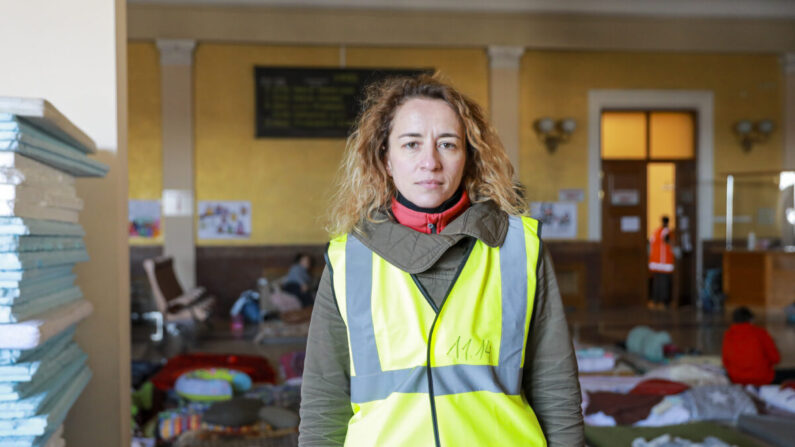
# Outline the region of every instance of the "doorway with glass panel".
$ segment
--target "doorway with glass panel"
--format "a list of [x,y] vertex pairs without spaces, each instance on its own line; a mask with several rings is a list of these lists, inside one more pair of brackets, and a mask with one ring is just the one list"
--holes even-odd
[[696,223],[697,184],[696,177],[696,113],[688,110],[603,110],[601,116],[601,136],[602,258],[601,305],[606,307],[642,305],[649,299],[649,238],[660,227],[662,217],[667,216],[674,236],[671,240],[677,255],[675,259],[671,297],[672,306],[694,304],[696,282],[695,255],[694,247]]

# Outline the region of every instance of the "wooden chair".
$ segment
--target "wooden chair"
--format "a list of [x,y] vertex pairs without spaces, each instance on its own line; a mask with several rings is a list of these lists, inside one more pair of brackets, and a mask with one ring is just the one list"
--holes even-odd
[[215,297],[206,294],[204,287],[197,287],[186,292],[179,283],[173,268],[173,257],[160,257],[153,259],[144,259],[143,264],[153,295],[157,311],[144,314],[144,318],[155,320],[157,331],[150,337],[154,341],[162,341],[165,329],[172,333],[178,332],[177,325],[203,323],[208,320],[215,302]]

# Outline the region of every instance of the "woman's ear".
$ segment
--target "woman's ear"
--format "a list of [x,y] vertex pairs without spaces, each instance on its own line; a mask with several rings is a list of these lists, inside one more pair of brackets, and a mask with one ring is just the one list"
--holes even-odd
[[384,165],[389,176],[391,177],[392,175],[392,170],[391,163],[389,159],[388,149],[384,148],[386,149],[383,149],[383,157]]

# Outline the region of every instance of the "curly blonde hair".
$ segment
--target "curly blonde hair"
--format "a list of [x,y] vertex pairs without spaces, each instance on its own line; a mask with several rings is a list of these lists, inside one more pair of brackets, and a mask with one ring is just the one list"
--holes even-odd
[[523,187],[513,180],[514,169],[497,135],[480,106],[435,75],[424,74],[413,77],[393,77],[367,87],[362,109],[353,131],[347,140],[343,161],[337,174],[336,192],[332,199],[327,230],[333,236],[357,230],[357,225],[365,220],[372,222],[384,221],[384,217],[376,217],[380,212],[386,210],[396,193],[394,184],[387,171],[385,158],[388,148],[388,139],[397,109],[409,99],[416,98],[438,99],[447,102],[456,112],[466,128],[466,161],[462,182],[472,203],[492,201],[504,212],[514,215],[527,214],[527,204],[523,198]]

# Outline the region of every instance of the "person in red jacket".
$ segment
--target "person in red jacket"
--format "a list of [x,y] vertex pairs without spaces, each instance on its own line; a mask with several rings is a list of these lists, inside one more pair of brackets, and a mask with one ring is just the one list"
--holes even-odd
[[723,363],[731,381],[740,384],[763,385],[772,383],[775,376],[774,365],[780,362],[780,354],[772,338],[766,330],[752,324],[753,314],[747,307],[740,307],[733,312],[733,323],[726,332],[723,339],[722,354]]

